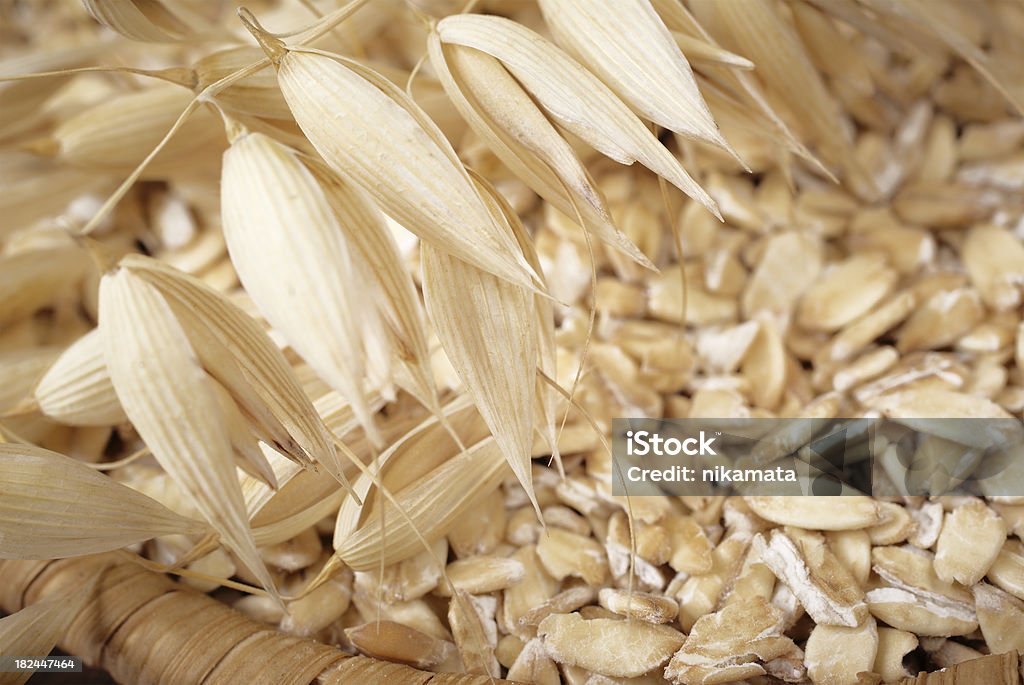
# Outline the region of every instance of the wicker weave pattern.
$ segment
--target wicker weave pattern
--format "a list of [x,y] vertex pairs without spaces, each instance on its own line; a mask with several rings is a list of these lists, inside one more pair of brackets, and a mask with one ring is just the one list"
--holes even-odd
[[274,685],[338,685],[353,683],[392,683],[396,685],[480,685],[505,682],[478,676],[426,673],[405,666],[362,657],[352,657],[332,647],[275,631],[246,617],[222,603],[178,585],[165,576],[148,571],[113,553],[56,561],[0,561],[0,609],[11,613],[36,602],[63,595],[73,589],[97,582],[93,597],[73,623],[59,647],[82,658],[87,665],[107,670],[117,682],[138,685],[227,685],[238,683]]

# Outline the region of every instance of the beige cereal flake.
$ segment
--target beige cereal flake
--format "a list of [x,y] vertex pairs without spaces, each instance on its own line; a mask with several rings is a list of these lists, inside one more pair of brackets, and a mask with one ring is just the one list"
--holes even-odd
[[596,619],[586,620],[575,614],[553,614],[542,621],[537,631],[544,641],[544,647],[555,661],[584,668],[605,675],[620,677],[636,677],[664,664],[683,643],[684,634],[667,626],[627,620]]

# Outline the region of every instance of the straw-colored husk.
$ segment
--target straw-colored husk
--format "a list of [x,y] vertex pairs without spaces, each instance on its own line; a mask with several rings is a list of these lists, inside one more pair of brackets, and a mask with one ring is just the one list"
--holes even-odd
[[499,17],[472,15],[446,17],[436,26],[442,42],[459,44],[485,52],[500,60],[505,66],[561,125],[607,156],[623,164],[640,162],[716,213],[715,203],[618,97],[590,72],[568,55],[542,37],[519,24]]
[[257,576],[269,591],[275,592],[275,586],[257,552],[245,514],[245,506],[234,467],[233,450],[213,386],[215,382],[202,367],[184,329],[167,302],[156,288],[125,267],[105,276],[101,286],[100,298],[103,315],[100,321],[100,331],[105,343],[105,358],[115,388],[128,416],[168,474],[188,493],[197,507],[230,547]]
[[[75,460],[56,453],[25,445],[0,444],[0,481],[6,494],[0,504],[0,557],[11,559],[41,559],[70,557],[113,550],[162,535],[184,533],[204,533],[208,528],[201,522],[185,518],[167,509],[158,503]],[[54,500],[66,502],[65,506],[57,508],[52,505]]]
[[431,62],[448,94],[475,131],[485,139],[493,151],[538,193],[558,206],[565,215],[572,216],[579,210],[585,222],[585,227],[644,265],[651,265],[649,259],[613,225],[605,201],[573,150],[522,88],[499,62],[485,53],[465,46],[443,44],[438,34],[432,33],[428,41]]
[[114,425],[123,422],[126,418],[110,379],[103,353],[103,341],[98,331],[94,330],[84,335],[63,351],[38,382],[34,390],[34,398],[41,412],[57,421],[71,425],[94,426]]
[[[729,149],[728,144],[720,133],[700,93],[690,65],[653,7],[647,0],[629,0],[608,4],[587,0],[543,0],[540,4],[547,22],[559,39],[576,52],[597,75],[635,109],[651,121],[670,130]],[[645,69],[634,69],[635,64],[648,65]]]
[[381,380],[386,389],[394,382],[404,386],[426,406],[437,409],[437,390],[433,375],[429,368],[429,351],[423,324],[424,316],[413,282],[403,262],[394,237],[388,229],[385,218],[365,194],[323,165],[309,162],[308,167],[320,184],[358,263],[366,267],[365,275],[374,285],[378,293],[373,304],[377,310],[377,317],[367,310],[368,317],[379,318],[379,326],[370,326],[365,346],[369,351],[378,347],[387,362],[393,360],[404,369],[408,379],[392,378],[391,368],[384,369],[390,374]]
[[0,325],[5,325],[29,315],[50,304],[66,290],[85,276],[89,265],[81,260],[81,252],[73,247],[66,247],[25,251],[0,258]]
[[328,432],[297,380],[283,355],[257,323],[228,300],[202,283],[153,260],[127,256],[120,266],[133,269],[143,280],[155,286],[168,297],[176,316],[190,322],[185,331],[195,338],[194,350],[201,358],[208,371],[224,386],[250,417],[254,429],[263,440],[299,463],[319,462],[341,483],[345,484],[344,465],[328,438]]
[[494,223],[443,135],[414,102],[367,68],[353,69],[351,65],[322,54],[293,50],[277,56],[278,82],[295,119],[326,162],[336,171],[361,186],[398,222],[424,239],[496,275],[522,285],[532,284],[536,277],[517,255],[509,240]]
[[[158,84],[141,91],[120,96],[86,109],[63,123],[52,134],[57,157],[71,166],[94,171],[100,170],[126,173],[134,168],[157,144],[192,98],[192,94],[186,89],[168,84]],[[196,164],[203,158],[211,161],[214,154],[223,147],[223,137],[216,131],[214,115],[201,109],[183,127],[181,136],[175,138],[149,165],[145,174],[159,178],[171,171]]]
[[[228,111],[276,120],[291,120],[291,113],[277,85],[273,68],[268,64],[264,69],[222,91],[217,97],[218,103]],[[208,55],[197,61],[194,66],[196,78],[196,90],[200,91],[263,57],[262,51],[252,45],[221,50]]]
[[270,323],[283,334],[293,347],[325,381],[347,398],[374,439],[378,439],[365,397],[362,329],[365,324],[364,307],[355,294],[359,282],[347,243],[321,187],[292,151],[260,133],[241,132],[234,140],[224,159],[221,186],[223,228],[230,255],[244,287]]
[[[69,82],[70,78],[54,78],[46,80],[34,80],[0,84],[0,93],[5,99],[5,106],[0,114],[0,140],[9,139],[31,129],[45,119],[43,107],[47,100]],[[98,45],[79,45],[52,50],[37,54],[30,54],[0,61],[0,74],[10,75],[25,74],[79,66],[97,54],[102,48]]]
[[[488,491],[507,476],[502,452],[493,438],[484,438],[486,429],[475,409],[462,402],[445,410],[450,428],[442,426],[438,417],[431,418],[410,432],[379,457],[375,465],[354,483],[354,490],[366,504],[360,506],[350,499],[341,504],[334,531],[334,545],[337,556],[353,569],[366,570],[400,561],[421,550],[421,538],[431,543],[450,529],[460,516],[479,503]],[[455,443],[448,430],[453,430],[467,448],[464,452]],[[387,497],[379,490],[385,487],[392,497]]]
[[528,492],[532,492],[532,478],[529,471],[530,447],[532,443],[534,380],[538,358],[536,320],[531,314],[532,295],[518,286],[504,282],[460,260],[425,245],[422,250],[425,302],[447,356],[463,380],[510,466]]

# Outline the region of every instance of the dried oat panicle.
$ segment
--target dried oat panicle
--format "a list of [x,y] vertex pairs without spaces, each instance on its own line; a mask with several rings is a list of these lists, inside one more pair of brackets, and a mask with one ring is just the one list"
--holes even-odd
[[104,178],[80,169],[70,168],[56,160],[24,155],[4,155],[0,160],[3,167],[3,180],[5,192],[0,195],[0,211],[5,219],[0,223],[0,237],[4,238],[51,216],[55,211],[65,207],[79,197],[101,189],[107,184]]
[[674,156],[667,150],[618,96],[578,62],[544,37],[516,22],[496,16],[456,15],[440,20],[436,29],[443,44],[458,44],[485,52],[500,61],[508,70],[558,123],[613,160],[628,165],[638,161],[702,204],[717,216],[717,206],[700,185],[693,180]]
[[[536,292],[533,296],[533,306],[536,323],[538,361],[537,361],[535,414],[537,430],[545,437],[551,457],[560,473],[564,473],[559,444],[559,432],[556,423],[561,401],[559,390],[551,386],[548,381],[557,378],[558,348],[556,340],[554,306],[550,298]],[[492,212],[502,216],[511,230],[526,259],[537,273],[543,272],[539,254],[529,232],[512,206],[486,179],[478,178],[476,183],[491,201]]]
[[409,7],[432,16],[440,18],[447,15],[454,14],[462,10],[465,4],[462,0],[406,0]]
[[158,288],[124,266],[104,276],[100,288],[100,327],[108,370],[125,412],[161,466],[186,493],[221,538],[272,595],[276,596],[275,582],[259,556],[251,532],[234,460],[234,452],[213,385],[217,381],[206,372],[179,318]]
[[[33,129],[45,121],[46,115],[43,110],[45,103],[71,80],[72,76],[0,83],[0,95],[6,104],[0,112],[0,141],[7,141],[20,134]],[[77,67],[103,52],[103,43],[88,43],[81,45],[76,45],[0,60],[0,75],[13,76]]]
[[244,287],[262,313],[322,379],[348,399],[373,441],[380,441],[367,401],[364,386],[365,368],[362,329],[366,321],[366,301],[360,297],[360,278],[349,246],[324,193],[311,172],[300,161],[294,151],[262,134],[237,130],[224,157],[221,181],[221,206],[223,231],[232,261]]
[[181,320],[203,365],[232,396],[249,420],[252,428],[261,440],[298,464],[320,463],[341,485],[347,485],[343,463],[335,451],[329,432],[305,393],[284,356],[261,326],[226,298],[199,281],[155,260],[130,254],[120,264],[156,287],[172,306],[175,316]]
[[461,45],[443,43],[435,30],[428,36],[428,49],[432,65],[448,95],[462,116],[503,162],[534,190],[568,216],[574,217],[578,210],[584,221],[584,228],[645,266],[654,268],[649,258],[614,225],[605,200],[574,150],[523,88],[499,61],[482,51]]
[[0,559],[53,559],[111,551],[162,535],[181,534],[203,534],[209,530],[206,524],[173,512],[161,504],[72,458],[30,445],[0,444],[0,488],[4,493],[0,501]]
[[74,246],[65,246],[26,250],[22,252],[0,256],[0,328],[28,316],[49,305],[86,277],[89,266],[80,249]]
[[729,47],[739,50],[753,61],[757,78],[780,99],[791,119],[797,123],[802,134],[817,145],[824,159],[831,165],[840,169],[848,176],[856,176],[870,183],[858,166],[853,155],[848,126],[843,113],[809,58],[793,26],[786,22],[773,4],[757,3],[747,6],[740,3],[719,3],[699,0],[697,16],[713,26],[713,32]]
[[[62,646],[127,682],[363,682],[384,673],[447,682],[482,676],[546,685],[774,683],[995,682],[989,671],[1017,674],[1024,623],[1024,497],[1009,489],[1024,473],[1018,418],[1024,410],[1023,124],[1011,109],[1020,96],[1024,5],[1006,0],[501,0],[261,0],[252,43],[230,7],[198,0],[90,0],[18,4],[0,34],[0,435],[21,444],[0,449],[0,556],[85,555],[55,560],[0,559],[0,611],[13,612],[103,574],[83,614],[63,628]],[[879,447],[872,497],[695,496],[626,499],[615,495],[607,424],[614,416],[708,419],[803,417],[802,426],[759,434],[753,462],[793,453],[833,416],[880,421],[856,448]],[[1001,492],[965,478],[991,446]],[[667,189],[666,178],[720,209],[726,223]],[[896,494],[960,486],[968,493],[944,498]],[[103,271],[66,237],[78,228]],[[145,156],[154,162],[103,197]],[[237,598],[264,583],[282,595]],[[220,111],[236,143],[226,151]],[[365,655],[346,660],[330,643]]]
[[[884,19],[901,21],[911,25],[928,39],[941,41],[974,67],[1014,108],[1018,113],[1024,112],[1024,95],[1016,78],[1014,68],[1004,55],[996,57],[980,48],[964,29],[964,23],[970,23],[969,12],[965,16],[965,8],[949,0],[940,0],[925,2],[918,0],[908,0],[898,3],[887,0],[871,0],[865,3],[869,9],[880,14]],[[1000,28],[997,24],[994,29]]]
[[[774,149],[769,164],[778,167],[789,180],[792,173],[790,153],[806,160],[826,176],[828,172],[806,147],[780,115],[768,94],[751,73],[720,65],[706,63],[701,66],[698,78],[699,87],[719,125],[728,132],[728,138],[733,145],[739,146],[741,139],[736,125],[726,126],[722,103],[729,100],[736,123],[757,133],[757,138],[740,148],[745,161],[752,165],[749,153],[767,143]],[[726,52],[721,45],[729,40],[712,11],[713,7],[697,0],[687,6],[670,0],[653,0],[652,4],[668,28],[677,35],[709,45],[717,52]],[[697,62],[697,55],[689,51],[686,43],[680,42],[680,46],[692,61]],[[756,64],[747,58],[744,46],[742,60],[749,69],[756,69]],[[734,58],[726,58],[730,65],[735,63]],[[699,23],[694,14],[700,14]]]
[[389,215],[425,241],[496,276],[525,287],[535,288],[539,281],[502,228],[495,223],[450,144],[429,117],[397,87],[368,68],[345,58],[307,49],[290,49],[242,16],[248,27],[261,41],[277,70],[279,86],[299,126],[326,162],[338,173],[360,186]]
[[224,386],[214,382],[210,384],[221,412],[221,417],[231,445],[235,465],[248,476],[257,480],[272,490],[277,490],[279,486],[275,472],[246,418]]
[[687,59],[699,67],[716,66],[722,66],[744,70],[751,70],[756,67],[750,60],[722,48],[702,38],[692,36],[683,32],[672,30],[671,35],[677,45]]
[[689,63],[649,0],[622,0],[610,3],[597,0],[541,0],[540,5],[547,23],[559,41],[581,57],[585,64],[625,101],[652,122],[682,135],[709,143],[737,156],[720,132],[701,94]]
[[60,352],[60,348],[55,346],[43,346],[36,348],[5,350],[0,352],[0,375],[7,379],[4,385],[0,387],[0,415],[14,415],[27,413],[37,409],[32,393],[33,387],[52,364]]

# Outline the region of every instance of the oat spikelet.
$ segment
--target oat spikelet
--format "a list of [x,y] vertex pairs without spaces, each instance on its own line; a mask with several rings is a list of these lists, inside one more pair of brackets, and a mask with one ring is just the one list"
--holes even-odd
[[[527,93],[498,61],[486,53],[461,45],[442,43],[438,34],[434,31],[427,40],[431,63],[449,97],[462,116],[503,162],[536,192],[571,217],[575,215],[572,204],[574,200],[589,230],[639,263],[653,269],[653,265],[632,241],[614,226],[604,199],[576,154]],[[566,188],[572,194],[572,198],[566,196]]]
[[210,378],[210,386],[213,390],[220,408],[224,426],[232,446],[235,465],[251,477],[256,479],[275,491],[278,487],[276,475],[267,457],[261,449],[257,438],[254,434],[246,418],[227,390],[212,378]]
[[359,282],[344,235],[319,184],[291,150],[261,133],[240,133],[224,156],[221,187],[223,230],[233,264],[247,292],[274,328],[282,333],[294,350],[332,387],[348,399],[373,440],[379,442],[362,384],[365,373]]
[[[6,655],[45,657],[53,650],[59,640],[66,636],[69,627],[91,596],[92,584],[63,597],[34,603],[6,617],[0,618],[0,649]],[[0,674],[0,682],[4,685],[21,685],[30,679],[34,672]]]
[[276,596],[274,582],[257,551],[248,522],[245,505],[233,458],[233,451],[214,390],[181,324],[159,290],[129,269],[123,267],[103,277],[100,287],[100,330],[105,342],[105,358],[115,388],[127,415],[165,471],[179,484],[228,546],[272,594]]
[[248,417],[251,425],[261,439],[295,462],[305,465],[314,460],[323,465],[334,478],[347,487],[347,480],[344,475],[345,462],[340,460],[329,438],[329,432],[296,378],[283,354],[259,325],[230,301],[201,282],[157,261],[136,255],[130,255],[122,260],[122,266],[129,268],[160,290],[166,296],[177,317],[188,324],[184,326],[195,350],[207,371],[225,387]]
[[686,58],[698,66],[717,66],[745,70],[754,70],[754,64],[744,57],[728,51],[700,38],[691,36],[678,31],[672,31],[671,34],[677,45]]
[[[0,214],[4,219],[0,224],[0,237],[5,238],[18,229],[29,227],[33,223],[52,214],[55,209],[65,207],[78,196],[102,189],[105,183],[105,179],[78,169],[69,168],[53,160],[34,158],[25,159],[13,169],[6,169],[3,178],[4,192],[0,194]],[[7,97],[1,93],[0,97]]]
[[[447,533],[459,518],[492,492],[508,474],[502,454],[493,440],[488,439],[477,444],[425,475],[422,480],[401,490],[390,488],[399,505],[412,522],[407,521],[391,501],[386,500],[376,506],[384,508],[385,528],[381,528],[381,516],[377,508],[370,509],[359,529],[336,544],[338,556],[354,570],[372,570],[378,567],[382,554],[385,566],[410,557],[422,549],[421,535],[429,542]],[[381,550],[382,530],[385,543]]]
[[445,18],[438,23],[437,30],[442,42],[475,48],[497,58],[558,123],[613,160],[628,165],[638,161],[717,214],[717,206],[707,193],[692,179],[679,162],[616,94],[578,62],[545,38],[516,22],[498,16],[458,15]]
[[362,187],[387,214],[431,244],[508,281],[529,287],[535,286],[537,278],[505,233],[494,223],[453,149],[430,118],[398,88],[370,69],[343,58],[305,49],[290,50],[247,20],[247,27],[255,34],[277,68],[279,86],[299,126],[323,158],[338,173]]
[[179,534],[203,534],[209,530],[205,524],[179,515],[152,499],[69,457],[30,445],[0,444],[0,489],[4,494],[0,499],[0,559],[52,559],[106,552],[162,535]]
[[376,344],[386,347],[386,351],[393,354],[408,376],[408,388],[423,405],[439,412],[434,377],[429,365],[429,352],[422,311],[416,289],[384,217],[363,192],[344,180],[325,165],[307,159],[306,165],[320,184],[358,264],[362,265],[379,296],[374,299],[383,328],[383,339],[376,341],[367,340],[366,345]]
[[649,0],[618,0],[614,2],[599,0],[541,0],[540,5],[548,24],[561,42],[577,53],[590,68],[625,101],[647,118],[660,126],[685,136],[710,143],[735,154],[722,136],[699,90],[689,63]]
[[969,63],[1020,113],[1024,111],[1024,98],[1017,79],[1010,70],[1002,69],[955,26],[956,9],[948,2],[912,0],[897,2],[890,0],[869,0],[866,5],[884,16],[903,18],[925,29],[926,33],[937,37]]
[[427,309],[446,354],[462,380],[514,472],[541,515],[534,496],[530,466],[533,428],[533,404],[538,356],[538,335],[532,294],[519,287],[503,281],[424,243],[421,248],[424,293]]
[[83,0],[84,7],[97,21],[124,36],[134,40],[146,42],[176,42],[192,38],[201,25],[196,17],[190,13],[179,3],[175,4],[176,12],[172,12],[166,5],[158,0]]
[[103,342],[98,330],[94,329],[81,337],[64,350],[39,381],[34,390],[35,401],[46,416],[64,424],[78,426],[109,426],[125,422],[126,418],[110,379],[103,353]]
[[[489,496],[509,473],[503,455],[474,407],[462,398],[444,408],[449,427],[442,426],[438,417],[431,417],[411,431],[380,456],[376,465],[376,475],[368,470],[353,483],[354,491],[366,503],[361,506],[352,498],[346,499],[339,508],[333,542],[337,556],[353,569],[359,571],[377,571],[382,559],[385,566],[410,558],[423,550],[421,537],[431,543],[446,534],[461,516]],[[404,511],[404,517],[391,500],[378,490],[377,478]],[[448,432],[454,431],[468,448],[462,452]]]
[[843,169],[847,175],[861,175],[854,159],[843,116],[803,47],[794,27],[787,23],[772,3],[722,3],[700,0],[703,7],[717,18],[720,27],[731,40],[726,46],[742,46],[744,55],[749,57],[756,65],[754,73],[785,106],[809,139],[817,145],[828,162]]
[[[752,73],[708,64],[702,67],[700,80],[702,91],[717,121],[725,128],[726,124],[721,103],[731,102],[735,105],[733,115],[743,129],[753,129],[757,138],[764,137],[781,150],[787,150],[807,160],[825,176],[831,178],[830,173],[816,157],[809,151],[776,110],[776,105],[772,103]],[[688,37],[706,42],[716,49],[723,49],[715,38],[728,39],[715,16],[713,5],[691,4],[691,9],[701,12],[700,23],[683,5],[672,0],[654,0],[654,4],[670,29]],[[788,180],[792,175],[791,160],[784,153],[777,156],[777,162]],[[751,70],[757,66],[751,61],[746,60]],[[731,133],[736,130],[735,125],[726,128]],[[707,30],[713,30],[716,36],[711,35]],[[749,159],[750,154],[744,151]]]
[[[537,366],[535,414],[539,431],[546,438],[552,459],[562,473],[561,455],[558,445],[558,429],[556,418],[561,398],[557,390],[549,385],[548,380],[557,378],[557,347],[555,336],[553,304],[550,298],[535,293],[533,297],[533,309],[536,322],[538,359]],[[543,271],[537,251],[523,222],[504,196],[484,178],[474,174],[475,180],[488,200],[492,211],[507,223],[526,259],[539,274]]]

